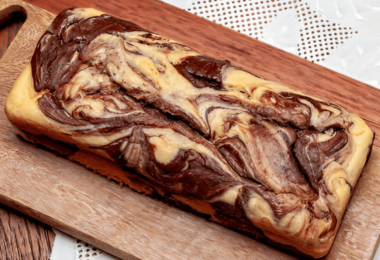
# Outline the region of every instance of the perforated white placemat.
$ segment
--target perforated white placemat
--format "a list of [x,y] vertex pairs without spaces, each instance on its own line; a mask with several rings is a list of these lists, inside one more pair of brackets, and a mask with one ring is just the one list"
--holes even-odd
[[331,22],[321,15],[304,0],[278,0],[274,1],[270,0],[261,1],[253,0],[212,0],[193,1],[186,10],[207,19],[235,30],[239,32],[257,39],[274,45],[278,42],[292,48],[291,52],[309,60],[315,62],[323,61],[330,53],[337,49],[357,32],[351,28],[342,26],[336,23]]
[[225,26],[314,62],[364,82],[380,89],[380,0],[374,0],[194,0],[183,3],[180,7],[192,13]]
[[[228,27],[239,32],[262,41],[316,63],[376,87],[380,89],[380,0],[162,0],[209,20]],[[50,260],[106,260],[117,259],[104,252],[76,239],[55,230],[56,236]],[[380,260],[380,253],[376,252],[375,260]]]
[[53,260],[117,260],[117,258],[106,253],[101,250],[94,247],[84,242],[74,238],[57,230],[53,229],[56,235],[54,242],[52,251],[50,259]]

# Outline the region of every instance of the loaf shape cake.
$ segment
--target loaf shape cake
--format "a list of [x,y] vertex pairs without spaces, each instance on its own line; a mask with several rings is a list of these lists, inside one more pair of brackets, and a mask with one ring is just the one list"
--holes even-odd
[[[326,255],[331,247],[353,190],[371,150],[374,135],[362,119],[338,105],[311,97],[282,85],[260,78],[225,61],[217,60],[199,53],[189,47],[146,30],[133,23],[104,14],[95,9],[67,9],[60,13],[39,41],[31,62],[20,75],[8,97],[5,110],[10,121],[21,130],[21,134],[25,139],[48,146],[62,153],[62,142],[72,148],[66,157],[141,192],[149,194],[155,192],[186,205],[198,212],[210,215],[211,220],[242,231],[254,237],[289,248],[301,254],[317,258]],[[100,156],[108,163],[102,165],[94,163]]]

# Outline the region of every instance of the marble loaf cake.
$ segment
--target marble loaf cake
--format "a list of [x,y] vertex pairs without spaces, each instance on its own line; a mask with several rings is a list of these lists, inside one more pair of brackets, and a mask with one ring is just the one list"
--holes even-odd
[[184,45],[146,30],[131,22],[110,16],[93,9],[69,9],[60,13],[39,41],[31,61],[17,80],[8,97],[5,110],[10,121],[19,128],[23,138],[50,148],[67,158],[143,193],[160,195],[181,206],[209,216],[211,220],[267,242],[316,258],[324,256],[330,250],[351,195],[372,147],[373,133],[362,119],[338,105],[308,96],[277,83],[267,81],[224,61],[205,56]]

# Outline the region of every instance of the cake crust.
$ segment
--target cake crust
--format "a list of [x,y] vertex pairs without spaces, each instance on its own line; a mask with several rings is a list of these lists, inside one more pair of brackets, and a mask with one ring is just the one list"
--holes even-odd
[[[75,146],[79,151],[66,157],[142,192],[158,191],[162,193],[168,192],[197,211],[211,215],[213,220],[242,230],[242,222],[253,233],[261,234],[274,242],[288,246],[303,254],[317,258],[325,255],[331,247],[348,202],[372,146],[373,133],[361,118],[337,105],[310,97],[282,85],[259,78],[232,65],[227,61],[220,61],[200,54],[188,47],[145,30],[137,25],[101,13],[92,9],[65,10],[57,17],[41,39],[31,62],[21,74],[8,97],[5,110],[12,123],[28,134],[25,138],[38,143],[41,135]],[[90,154],[100,156],[119,169],[109,166],[110,171],[99,165],[89,165],[92,160]],[[149,180],[150,185],[142,181],[140,186],[131,183],[131,175],[119,167],[126,167],[138,177]]]

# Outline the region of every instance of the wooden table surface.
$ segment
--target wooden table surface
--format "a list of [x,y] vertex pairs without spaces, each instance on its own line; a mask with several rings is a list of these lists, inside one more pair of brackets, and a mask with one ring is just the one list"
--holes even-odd
[[[42,260],[49,259],[55,235],[50,227],[1,204],[0,205],[0,260],[27,260],[31,259]],[[4,54],[16,35],[26,18],[20,13],[16,13],[11,19],[0,25],[0,59]]]

